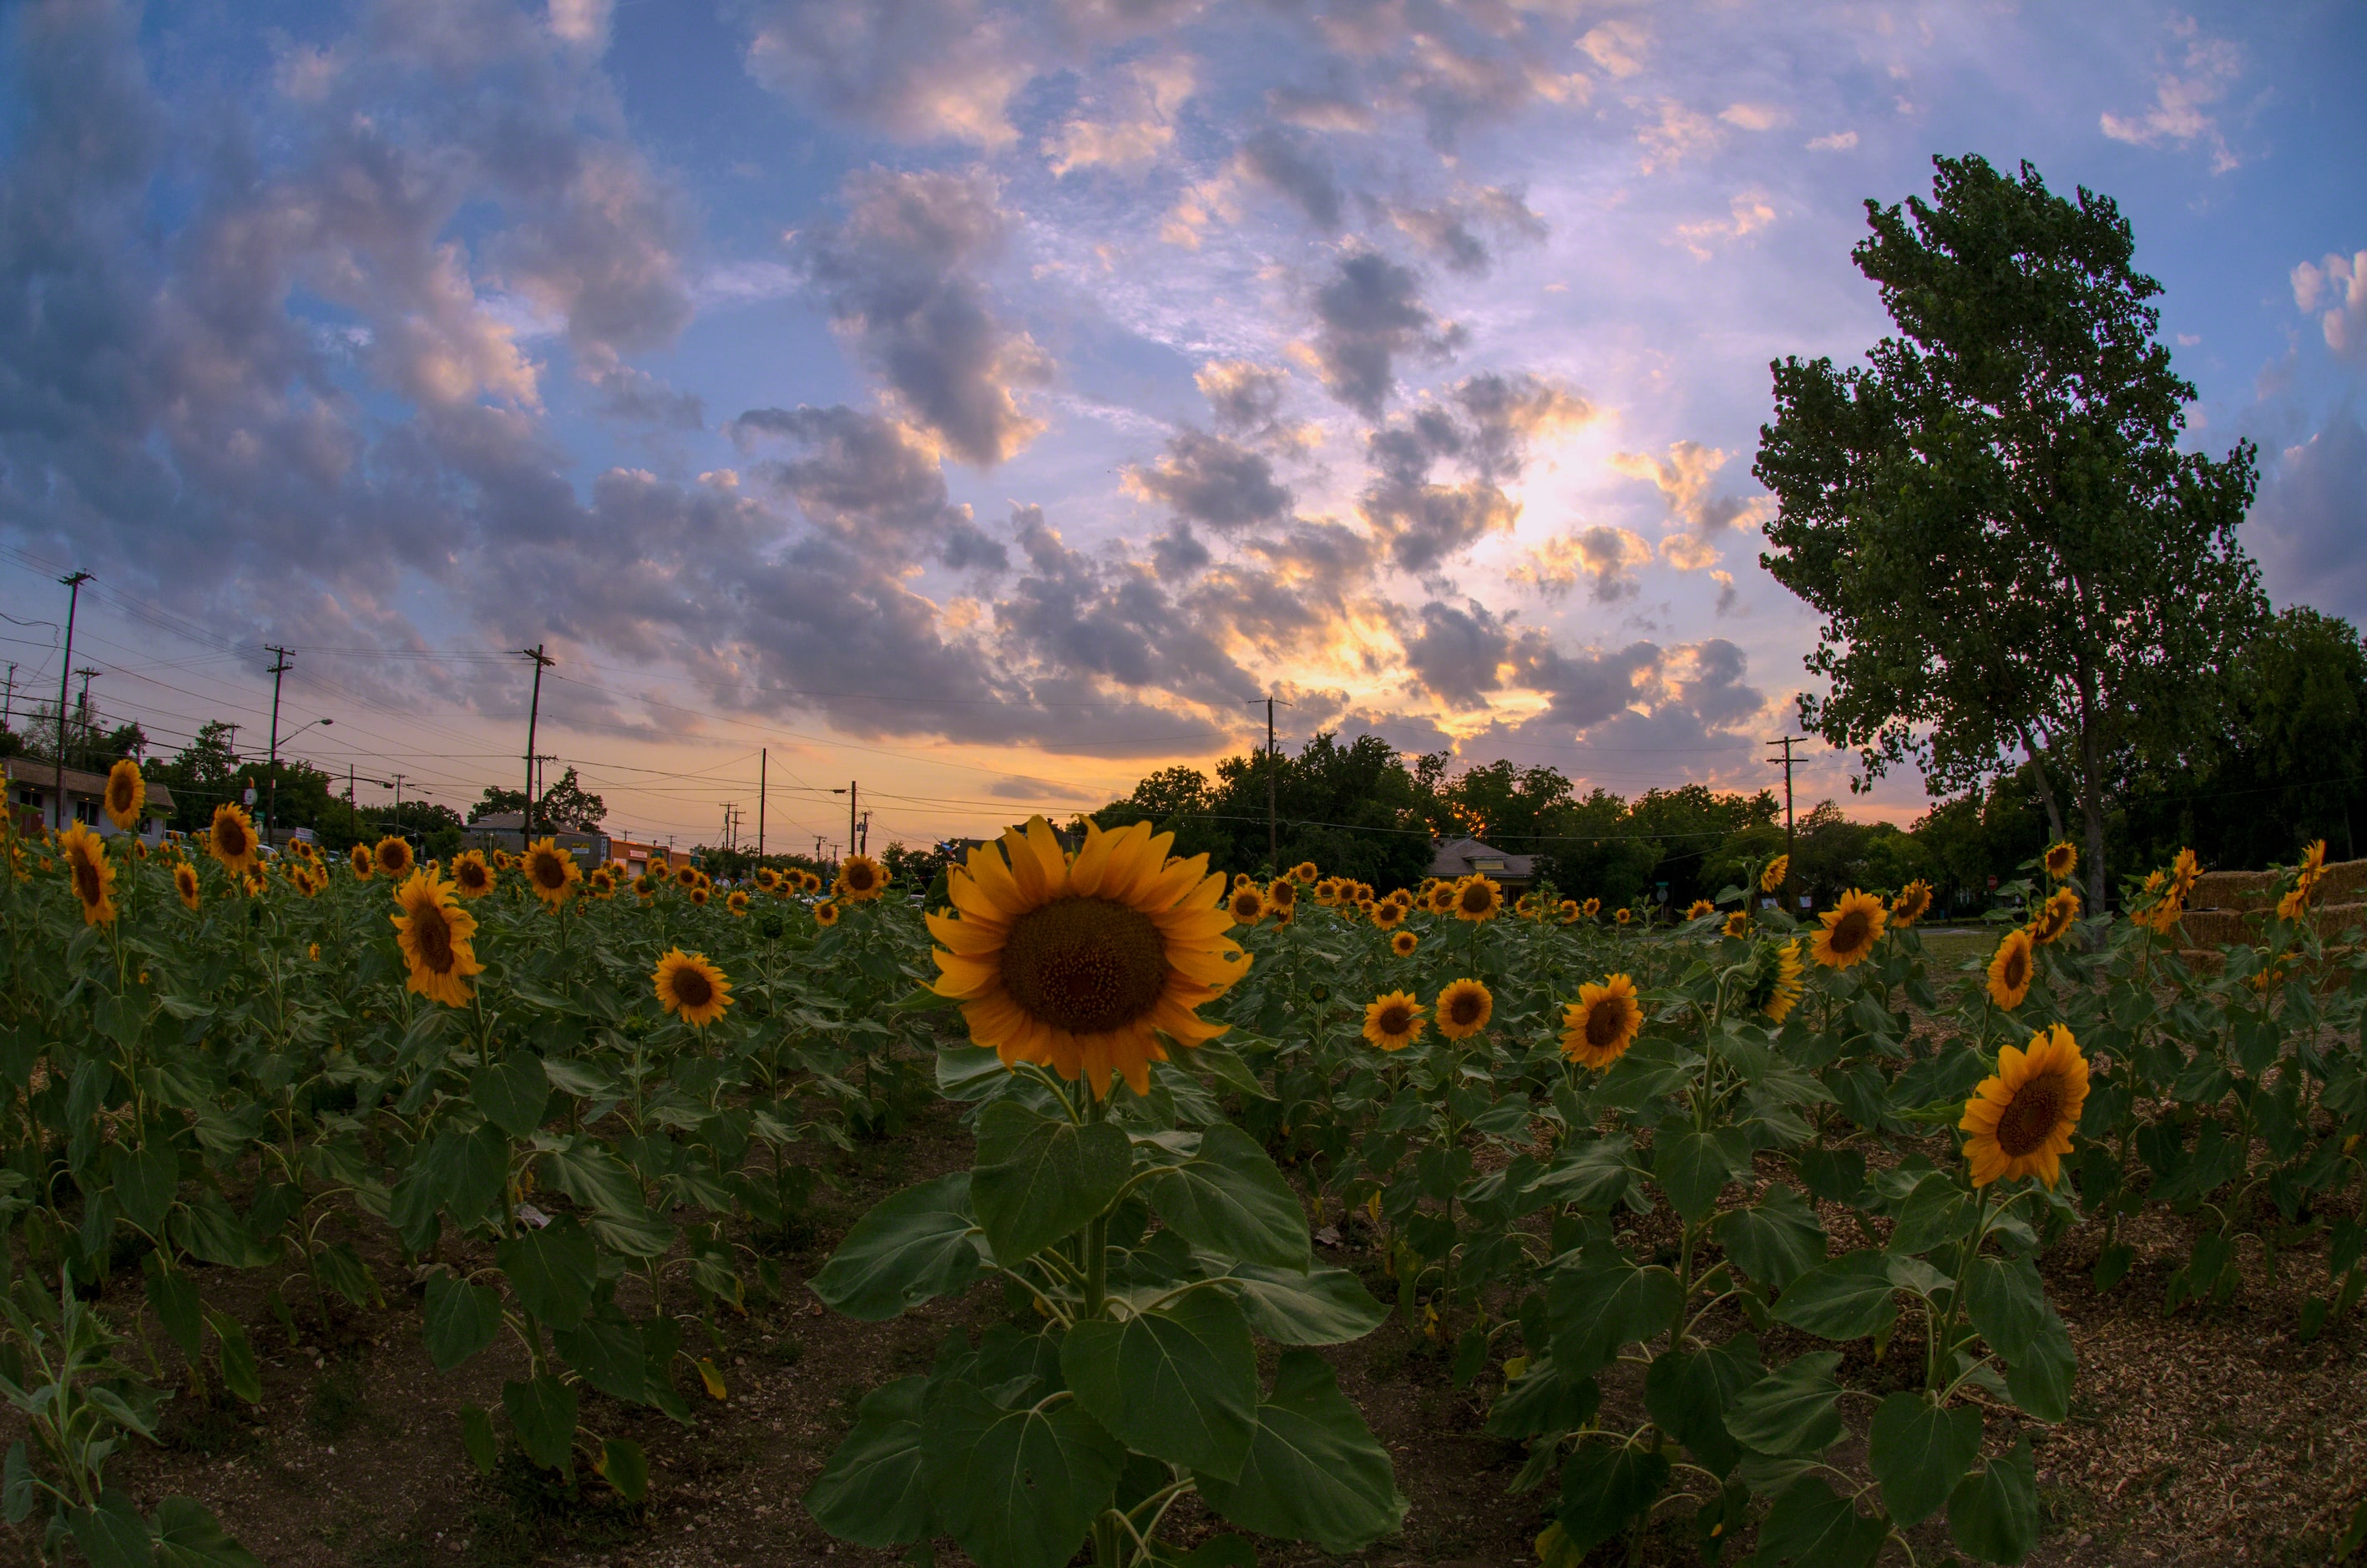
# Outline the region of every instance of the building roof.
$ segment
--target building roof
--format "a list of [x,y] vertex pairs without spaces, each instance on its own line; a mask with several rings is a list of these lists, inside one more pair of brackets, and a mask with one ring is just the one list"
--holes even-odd
[[[55,789],[59,776],[54,765],[20,756],[6,760],[9,783],[46,790]],[[96,799],[104,797],[108,776],[69,767],[62,769],[62,781],[65,794]],[[146,811],[170,813],[176,804],[168,785],[152,778],[145,780]]]
[[1475,838],[1464,837],[1452,840],[1433,842],[1433,854],[1428,875],[1443,879],[1457,878],[1479,871],[1497,878],[1528,879],[1533,875],[1534,856],[1508,854]]

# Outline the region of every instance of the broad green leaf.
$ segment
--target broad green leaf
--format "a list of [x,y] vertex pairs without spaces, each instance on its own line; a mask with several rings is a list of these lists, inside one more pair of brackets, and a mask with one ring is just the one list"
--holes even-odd
[[1272,1267],[1304,1270],[1310,1267],[1311,1252],[1307,1220],[1297,1199],[1263,1148],[1231,1123],[1222,1123],[1206,1130],[1195,1155],[1153,1178],[1149,1197],[1161,1218],[1196,1247]]
[[1671,1471],[1670,1461],[1657,1449],[1588,1441],[1575,1448],[1563,1460],[1561,1506],[1556,1517],[1572,1551],[1580,1557],[1601,1543],[1620,1535],[1660,1496]]
[[1011,1099],[988,1105],[979,1118],[977,1153],[970,1188],[973,1208],[998,1260],[1014,1267],[1055,1242],[1073,1234],[1110,1205],[1129,1174],[1133,1152],[1127,1133],[1107,1121],[1081,1125],[1043,1116]]
[[1738,1130],[1724,1127],[1706,1132],[1689,1126],[1663,1126],[1654,1137],[1653,1171],[1672,1206],[1687,1222],[1698,1221],[1713,1210],[1722,1189],[1748,1166],[1748,1148]]
[[1978,1409],[1965,1405],[1941,1410],[1923,1393],[1899,1391],[1886,1396],[1874,1415],[1868,1438],[1869,1463],[1882,1486],[1885,1504],[1894,1521],[1902,1527],[1912,1527],[1941,1508],[1979,1455],[1983,1424]]
[[594,1239],[572,1215],[565,1215],[538,1229],[522,1229],[518,1235],[498,1242],[494,1256],[521,1307],[549,1328],[571,1327],[581,1322],[590,1305],[598,1260]]
[[150,1524],[155,1538],[155,1562],[159,1568],[261,1568],[260,1562],[229,1536],[210,1510],[194,1499],[178,1496],[163,1498]]
[[270,1255],[255,1245],[246,1228],[217,1195],[201,1192],[174,1212],[171,1229],[184,1249],[204,1262],[225,1267],[244,1268],[261,1267],[270,1261]]
[[1165,1307],[1119,1322],[1081,1321],[1070,1328],[1059,1346],[1062,1376],[1083,1407],[1131,1449],[1227,1481],[1238,1480],[1257,1422],[1257,1352],[1243,1312],[1217,1287],[1191,1290]]
[[11,1526],[21,1524],[29,1515],[38,1493],[25,1441],[20,1438],[12,1443],[6,1452],[5,1463],[0,1463],[0,1513]]
[[2007,1361],[2007,1390],[2021,1409],[2039,1420],[2058,1424],[2067,1416],[2070,1391],[2076,1369],[2076,1355],[2061,1318],[2045,1296],[2034,1264],[2028,1256],[2010,1260],[1986,1254],[1975,1259],[1966,1283],[1966,1303],[1974,1327]]
[[501,1396],[522,1450],[535,1464],[566,1474],[572,1470],[572,1438],[578,1424],[578,1396],[574,1387],[547,1374],[526,1381],[505,1381]]
[[606,1437],[602,1439],[601,1453],[595,1466],[595,1471],[626,1502],[637,1504],[645,1501],[648,1493],[649,1465],[645,1452],[638,1443],[627,1438]]
[[612,1301],[591,1312],[577,1328],[553,1331],[552,1345],[583,1381],[596,1390],[627,1403],[646,1403],[646,1346],[640,1325],[625,1315]]
[[460,1412],[464,1449],[481,1475],[491,1477],[498,1463],[498,1453],[489,1415],[483,1407],[471,1403],[462,1404]]
[[561,1146],[544,1151],[538,1160],[540,1180],[586,1209],[603,1214],[636,1216],[646,1212],[646,1195],[640,1180],[616,1154],[588,1134],[578,1134]]
[[1898,1208],[1886,1248],[1900,1255],[1921,1254],[1946,1244],[1961,1242],[1974,1220],[1975,1202],[1949,1175],[1935,1173],[1926,1176]]
[[1512,1381],[1489,1411],[1486,1428],[1491,1436],[1507,1438],[1541,1437],[1577,1431],[1591,1422],[1601,1404],[1601,1387],[1591,1376],[1571,1380],[1561,1376],[1549,1358],[1532,1362],[1524,1375]]
[[1809,1475],[1795,1480],[1777,1495],[1761,1528],[1754,1568],[1781,1568],[1787,1563],[1801,1568],[1872,1568],[1889,1535],[1886,1518],[1858,1515],[1852,1501],[1838,1496],[1824,1478]]
[[1235,1262],[1229,1276],[1240,1283],[1240,1303],[1256,1333],[1283,1346],[1314,1346],[1344,1343],[1365,1336],[1386,1321],[1387,1310],[1369,1293],[1355,1275],[1342,1268],[1316,1267],[1304,1271],[1273,1268],[1249,1262]]
[[1999,1564],[2017,1564],[2026,1558],[2038,1540],[2040,1519],[2033,1459],[2028,1437],[2024,1436],[2006,1453],[1992,1460],[1960,1482],[1948,1500],[1949,1530],[1957,1547],[1975,1560]]
[[1729,1258],[1750,1278],[1779,1291],[1826,1257],[1829,1241],[1813,1208],[1796,1190],[1785,1186],[1771,1186],[1756,1206],[1727,1212],[1715,1223],[1716,1235]]
[[515,1139],[530,1138],[542,1123],[551,1091],[551,1083],[539,1058],[526,1051],[514,1051],[500,1061],[481,1065],[470,1077],[470,1096],[477,1110],[496,1127]]
[[1585,1376],[1610,1363],[1625,1344],[1648,1340],[1670,1330],[1682,1300],[1682,1289],[1675,1274],[1662,1267],[1639,1267],[1615,1248],[1591,1250],[1576,1263],[1557,1270],[1546,1290],[1553,1359],[1566,1377]]
[[1126,1449],[1072,1401],[1040,1409],[1006,1410],[996,1405],[977,1387],[958,1381],[941,1387],[921,1413],[923,1471],[933,1523],[951,1536],[975,1561],[1000,1568],[1065,1568],[1082,1545],[1092,1521],[1111,1502]]
[[143,1150],[130,1151],[117,1146],[110,1158],[113,1193],[126,1219],[150,1237],[161,1237],[164,1217],[178,1187],[178,1159],[169,1145],[155,1138]]
[[1397,1490],[1388,1455],[1373,1437],[1353,1405],[1339,1392],[1330,1365],[1310,1350],[1290,1348],[1280,1357],[1272,1395],[1258,1406],[1258,1426],[1237,1482],[1204,1475],[1197,1478],[1206,1502],[1225,1518],[1244,1528],[1286,1540],[1310,1540],[1334,1554],[1355,1551],[1398,1528],[1408,1505]]
[[928,1379],[915,1376],[896,1381],[871,1391],[859,1405],[854,1428],[832,1456],[804,1500],[807,1509],[835,1537],[861,1546],[885,1548],[920,1540],[933,1533],[927,1494],[922,1480],[922,1409]]
[[1816,1454],[1847,1435],[1837,1407],[1840,1390],[1833,1375],[1841,1359],[1839,1351],[1805,1354],[1738,1392],[1724,1417],[1728,1433],[1747,1447],[1770,1455]]
[[258,1363],[243,1325],[237,1320],[208,1308],[204,1316],[218,1336],[223,1381],[234,1395],[251,1404],[261,1404],[264,1399]]
[[885,1321],[935,1297],[964,1290],[986,1272],[971,1233],[977,1229],[970,1209],[970,1172],[954,1172],[892,1195],[866,1214],[809,1285],[832,1308],[861,1321]]
[[499,1293],[493,1289],[462,1281],[440,1271],[427,1280],[425,1311],[425,1342],[432,1359],[439,1371],[451,1371],[491,1345],[503,1324]]
[[1772,1313],[1778,1320],[1828,1339],[1846,1341],[1870,1336],[1896,1318],[1895,1286],[1885,1253],[1863,1249],[1828,1260],[1798,1277],[1781,1295]]
[[152,1531],[128,1498],[111,1491],[103,1494],[97,1506],[74,1506],[65,1514],[71,1536],[94,1568],[153,1568]]
[[148,1301],[170,1337],[193,1364],[201,1353],[203,1324],[202,1306],[198,1290],[187,1270],[165,1268],[161,1253],[152,1250],[142,1257]]
[[1645,1386],[1646,1407],[1657,1423],[1691,1451],[1695,1460],[1722,1477],[1729,1473],[1739,1460],[1741,1450],[1726,1426],[1725,1415],[1738,1395],[1765,1376],[1755,1336],[1742,1333],[1720,1345],[1688,1348],[1658,1356],[1648,1369]]

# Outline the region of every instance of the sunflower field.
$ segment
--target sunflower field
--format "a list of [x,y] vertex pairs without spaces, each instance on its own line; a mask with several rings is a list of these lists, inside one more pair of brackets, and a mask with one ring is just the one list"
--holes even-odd
[[[635,1405],[687,1426],[727,1390],[719,1327],[757,1302],[795,1299],[874,1323],[955,1296],[995,1301],[991,1327],[949,1335],[926,1369],[868,1388],[801,1506],[841,1540],[928,1563],[949,1546],[984,1568],[1238,1566],[1286,1541],[1351,1553],[1396,1535],[1409,1506],[1391,1456],[1340,1385],[1331,1355],[1397,1318],[1484,1399],[1539,1562],[2022,1562],[2041,1546],[2034,1440],[2069,1416],[2081,1369],[2038,1263],[2101,1221],[2093,1288],[2126,1289],[2125,1221],[2166,1209],[2197,1238],[2161,1309],[2227,1300],[2248,1257],[2314,1270],[2306,1307],[2278,1331],[2306,1340],[2356,1312],[2367,1278],[2357,1194],[2367,1106],[2360,1029],[2367,959],[2320,916],[2321,849],[2283,873],[2254,942],[2198,955],[2179,938],[2191,857],[2130,884],[2126,917],[2083,915],[2067,845],[2030,867],[2029,916],[1943,972],[1921,940],[1929,890],[1852,895],[1800,927],[1740,885],[1672,920],[1541,890],[1511,902],[1484,876],[1384,893],[1304,865],[1259,881],[1175,858],[1147,825],[1063,839],[1039,820],[976,852],[936,890],[894,888],[875,861],[724,889],[695,869],[627,881],[550,846],[419,867],[398,838],[339,860],[260,854],[244,814],[225,806],[198,843],[153,853],[84,830],[6,840],[0,1018],[1,1391],[19,1414],[5,1470],[5,1517],[51,1562],[251,1563],[200,1502],[168,1496],[144,1513],[106,1474],[171,1401],[261,1400],[254,1325],[221,1306],[226,1280],[260,1279],[284,1328],[410,1300],[435,1367],[506,1357],[498,1404],[465,1407],[451,1440],[486,1472],[511,1461],[637,1506],[666,1483],[613,1413]],[[827,1151],[890,1134],[930,1102],[958,1108],[975,1157],[871,1207],[809,1278],[782,1263]],[[1318,1253],[1318,1236],[1379,1260],[1361,1274]]]

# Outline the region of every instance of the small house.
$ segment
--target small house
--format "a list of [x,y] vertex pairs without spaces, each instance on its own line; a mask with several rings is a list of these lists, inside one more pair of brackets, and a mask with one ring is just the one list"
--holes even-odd
[[[68,767],[60,772],[56,766],[20,756],[7,760],[7,804],[14,824],[21,834],[44,826],[60,831],[75,821],[90,827],[104,838],[121,833],[103,808],[108,776]],[[152,778],[146,782],[142,817],[135,835],[152,847],[161,843],[176,802],[167,786]],[[61,783],[65,805],[61,812],[58,802]]]

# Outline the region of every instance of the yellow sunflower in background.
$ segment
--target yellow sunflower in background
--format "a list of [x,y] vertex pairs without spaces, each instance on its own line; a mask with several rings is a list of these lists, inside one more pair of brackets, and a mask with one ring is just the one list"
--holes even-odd
[[645,871],[634,879],[631,884],[635,892],[644,901],[652,900],[661,884],[661,880]]
[[249,897],[262,897],[267,892],[268,885],[260,865],[248,869],[240,880],[243,890]]
[[2181,847],[2173,860],[2170,870],[2170,881],[2174,896],[2182,903],[2191,893],[2201,872],[2198,858],[2190,847]]
[[507,871],[515,869],[517,864],[517,858],[505,849],[497,847],[493,851],[491,858],[493,868],[498,871]]
[[827,928],[839,923],[842,913],[841,906],[834,902],[826,900],[814,904],[812,913],[818,926]]
[[1622,907],[1614,912],[1614,920],[1616,924],[1624,926],[1631,923],[1634,917],[1634,912],[1629,907]]
[[1399,929],[1392,935],[1390,945],[1393,952],[1399,957],[1410,956],[1417,949],[1419,939],[1413,931]]
[[1827,967],[1847,969],[1870,957],[1887,923],[1887,912],[1880,898],[1853,888],[1819,916],[1822,929],[1815,934],[1810,952],[1817,962]]
[[1451,913],[1455,907],[1456,885],[1454,881],[1441,880],[1433,883],[1426,896],[1425,904],[1431,913],[1444,915]]
[[833,886],[833,895],[844,903],[862,903],[879,898],[889,881],[889,874],[882,863],[864,854],[849,854],[842,863]]
[[451,871],[451,880],[459,895],[467,899],[481,897],[493,892],[495,883],[494,874],[481,850],[463,850],[455,857]]
[[753,881],[760,891],[771,892],[776,888],[778,880],[776,872],[770,868],[760,867],[755,870]]
[[414,871],[394,892],[402,913],[391,917],[398,935],[398,943],[409,969],[406,989],[449,1006],[466,1006],[473,993],[468,978],[483,971],[470,943],[476,929],[475,918],[462,908],[450,883],[436,871]]
[[1558,903],[1557,912],[1560,922],[1566,926],[1577,923],[1582,916],[1582,909],[1576,900],[1563,899]]
[[1313,883],[1319,875],[1319,869],[1315,863],[1310,860],[1301,862],[1292,869],[1290,875],[1297,881],[1303,884]]
[[142,819],[146,795],[145,783],[137,761],[127,757],[115,762],[109,770],[104,791],[104,809],[119,830],[133,830]]
[[1908,882],[1893,902],[1889,913],[1889,923],[1895,927],[1903,929],[1911,926],[1928,912],[1932,902],[1933,891],[1928,881],[1919,879]]
[[1789,867],[1789,855],[1779,855],[1770,861],[1763,869],[1759,880],[1760,892],[1772,892],[1782,886],[1788,876]]
[[677,947],[670,949],[660,960],[651,977],[655,994],[663,1010],[676,1016],[693,1028],[703,1028],[720,1019],[732,1002],[730,983],[722,971],[700,953],[686,953]]
[[2066,885],[2052,894],[2031,921],[2032,938],[2039,947],[2052,945],[2067,932],[2079,916],[2082,903],[2076,889]]
[[1523,892],[1513,901],[1513,912],[1516,916],[1523,919],[1533,917],[1536,912],[1537,906],[1534,894]]
[[1484,874],[1475,874],[1462,881],[1455,889],[1452,907],[1456,919],[1478,924],[1492,919],[1503,906],[1500,885]]
[[1405,910],[1394,902],[1381,901],[1374,903],[1371,908],[1370,917],[1375,926],[1383,931],[1394,930],[1402,924],[1405,918]]
[[686,863],[674,869],[673,876],[677,884],[686,890],[697,885],[700,878],[700,874],[697,867]]
[[74,890],[79,902],[85,925],[112,925],[118,911],[111,896],[116,875],[98,835],[80,822],[74,822],[60,836],[59,847]]
[[2051,880],[2060,882],[2068,881],[2077,869],[2078,856],[2078,847],[2067,839],[2052,844],[2044,853],[2043,867],[2045,873]]
[[1098,1098],[1116,1072],[1138,1094],[1148,1093],[1150,1062],[1168,1059],[1164,1041],[1193,1048],[1224,1031],[1195,1011],[1230,988],[1247,971],[1250,957],[1230,946],[1231,914],[1219,903],[1223,876],[1207,872],[1206,855],[1170,860],[1172,835],[1155,834],[1148,822],[1110,833],[1088,822],[1085,842],[1071,858],[1040,815],[972,852],[947,878],[957,917],[927,916],[938,968],[937,994],[958,999],[975,1043],[995,1050],[1007,1066],[1023,1061],[1048,1064],[1068,1080],[1082,1076]]
[[726,898],[726,906],[734,916],[746,916],[749,905],[749,894],[743,890],[735,890]]
[[1298,884],[1294,878],[1285,877],[1274,880],[1265,890],[1268,906],[1278,913],[1296,910]]
[[606,864],[595,868],[585,877],[586,884],[593,897],[602,900],[614,899],[617,890],[617,878],[616,872]]
[[395,835],[386,835],[378,840],[371,852],[374,869],[391,880],[400,881],[409,876],[415,868],[413,853],[408,840]]
[[1632,979],[1625,973],[1614,973],[1602,983],[1581,983],[1578,1000],[1566,1006],[1560,1051],[1567,1060],[1599,1072],[1606,1070],[1631,1048],[1643,1024],[1643,1011]]
[[1385,1052],[1399,1051],[1413,1043],[1424,1030],[1423,1010],[1413,994],[1400,990],[1379,996],[1365,1008],[1362,1037]]
[[1237,885],[1226,899],[1225,907],[1235,925],[1253,926],[1261,922],[1268,912],[1263,892],[1252,881],[1244,885]]
[[1716,912],[1715,903],[1706,899],[1697,899],[1686,910],[1685,920],[1690,921],[1714,915]]
[[2009,1009],[2020,1006],[2027,995],[2034,974],[2033,947],[2030,931],[2022,927],[2006,933],[1987,968],[1987,993],[1995,1005]]
[[1781,1026],[1806,994],[1806,967],[1801,953],[1802,943],[1796,938],[1770,948],[1765,961],[1765,995],[1757,999],[1761,1012],[1772,1022]]
[[238,803],[225,801],[216,807],[207,832],[207,848],[232,877],[240,877],[256,862],[258,846],[251,819]]
[[198,876],[194,867],[186,861],[174,866],[173,876],[176,891],[186,906],[192,911],[198,909],[201,903],[201,892]]
[[1596,897],[1590,897],[1581,904],[1580,913],[1584,918],[1591,921],[1599,917],[1602,910],[1602,900]]
[[569,900],[582,874],[572,857],[557,846],[554,837],[547,836],[532,844],[524,854],[522,869],[529,888],[551,911],[558,911]]
[[1460,1040],[1470,1037],[1484,1029],[1492,1014],[1492,995],[1488,987],[1478,979],[1465,978],[1451,982],[1440,994],[1436,1006],[1437,1020],[1441,1034],[1450,1040]]
[[1965,1148],[1975,1187],[2035,1175],[2050,1189],[2059,1182],[2061,1157],[2069,1152],[2090,1085],[2088,1066],[2070,1030],[2060,1023],[2033,1037],[2027,1048],[2003,1047],[1999,1052],[1997,1074],[1984,1080],[1968,1099],[1959,1128],[1969,1134]]
[[2299,872],[2304,879],[2314,884],[2323,873],[2327,851],[2326,841],[2321,837],[2305,847],[2299,864]]
[[2183,914],[2176,900],[2170,896],[2169,880],[2165,871],[2157,869],[2147,875],[2128,912],[2130,922],[2166,937]]
[[1748,938],[1753,928],[1751,915],[1746,911],[1738,910],[1727,914],[1721,927],[1723,936],[1731,938]]
[[1287,927],[1295,925],[1297,917],[1295,906],[1275,909],[1271,912],[1277,927]]
[[1312,884],[1310,895],[1319,905],[1330,906],[1340,901],[1340,883],[1337,879],[1324,878]]
[[703,881],[690,889],[688,896],[694,905],[703,906],[710,902],[712,895],[711,885]]

